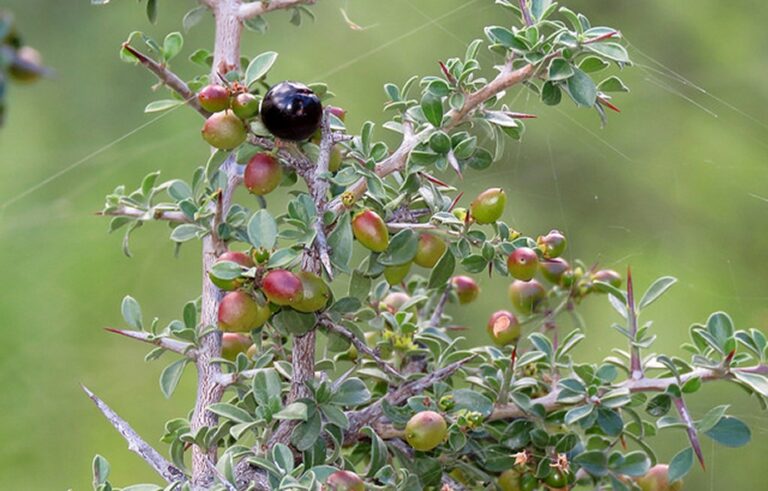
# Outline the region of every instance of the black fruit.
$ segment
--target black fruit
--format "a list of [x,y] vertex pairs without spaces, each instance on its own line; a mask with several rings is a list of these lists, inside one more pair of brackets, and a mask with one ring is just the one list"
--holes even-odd
[[320,99],[306,86],[300,83],[287,81],[273,86],[264,97],[261,108],[261,119],[266,128],[276,137],[288,140],[305,140],[312,136],[320,127],[323,109]]

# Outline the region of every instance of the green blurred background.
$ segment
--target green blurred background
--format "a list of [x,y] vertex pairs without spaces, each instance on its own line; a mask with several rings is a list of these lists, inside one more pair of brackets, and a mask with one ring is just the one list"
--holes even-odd
[[[156,381],[164,363],[143,363],[144,347],[104,333],[101,327],[121,325],[119,302],[126,293],[138,298],[148,318],[172,319],[199,290],[198,246],[187,245],[176,259],[164,225],[148,225],[135,234],[132,260],[121,255],[119,235],[106,235],[107,220],[94,216],[105,194],[123,182],[133,189],[147,172],[160,169],[164,178],[188,177],[209,153],[199,136],[200,117],[186,109],[173,111],[156,120],[141,111],[147,102],[165,96],[151,93],[151,75],[118,60],[117,49],[131,30],[142,30],[158,38],[181,28],[181,18],[196,1],[160,1],[158,25],[150,25],[135,1],[116,0],[106,7],[91,7],[88,1],[12,0],[2,3],[16,13],[22,32],[56,70],[57,78],[27,87],[11,87],[9,122],[0,132],[0,259],[6,283],[0,299],[0,488],[31,490],[90,489],[89,462],[97,451],[111,460],[115,485],[155,480],[153,474],[126,446],[81,392],[78,383],[88,384],[151,442],[158,442],[164,420],[184,414],[193,402],[193,370],[189,370],[172,401],[163,399]],[[506,219],[530,235],[561,227],[570,238],[569,254],[621,270],[631,264],[640,288],[662,273],[675,275],[682,281],[652,310],[659,349],[678,354],[689,325],[720,309],[732,313],[738,328],[766,328],[768,289],[768,125],[768,56],[768,6],[765,2],[704,0],[694,2],[596,0],[564,2],[589,14],[594,23],[620,27],[638,66],[622,75],[633,91],[616,99],[623,114],[611,114],[609,127],[601,130],[596,115],[567,103],[549,109],[522,92],[512,109],[536,113],[522,144],[508,144],[506,157],[485,174],[469,172],[464,181],[468,197],[490,184],[505,186],[510,197]],[[365,119],[384,122],[382,84],[437,72],[437,60],[463,54],[467,41],[482,35],[482,26],[513,22],[492,0],[321,0],[315,10],[318,22],[294,28],[283,11],[269,16],[272,28],[267,35],[245,34],[244,54],[280,51],[274,77],[327,82],[349,112],[348,127],[357,129]],[[753,443],[741,449],[714,448],[706,439],[707,473],[693,469],[686,490],[758,489],[767,477],[768,417],[734,385],[709,386],[690,400],[696,417],[715,404],[726,403],[753,426]],[[603,297],[583,305],[590,335],[579,356],[597,362],[623,339],[608,326],[616,320]],[[484,299],[456,314],[470,327],[469,336],[483,342],[482,324],[489,310],[505,307],[504,281],[483,279]],[[187,34],[184,55],[211,44],[211,21],[207,20]],[[661,457],[668,459],[685,445],[682,432],[657,438]],[[174,67],[190,78],[198,69],[181,56]],[[340,12],[342,7],[357,24],[370,27],[362,32],[349,29]]]

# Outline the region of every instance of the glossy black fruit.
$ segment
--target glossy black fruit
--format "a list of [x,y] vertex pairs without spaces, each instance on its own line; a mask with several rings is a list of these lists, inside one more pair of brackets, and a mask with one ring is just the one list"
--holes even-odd
[[305,140],[312,136],[320,127],[322,116],[322,105],[319,98],[306,86],[300,83],[286,81],[273,86],[264,97],[261,107],[261,119],[266,128],[276,137],[288,140]]

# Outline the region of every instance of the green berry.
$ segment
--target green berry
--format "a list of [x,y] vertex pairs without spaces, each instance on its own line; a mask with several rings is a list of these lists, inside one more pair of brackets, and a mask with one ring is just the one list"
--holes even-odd
[[467,304],[472,302],[477,299],[480,289],[476,281],[472,277],[460,275],[461,276],[454,276],[451,280],[451,285],[457,296],[460,304]]
[[525,314],[530,314],[536,311],[546,297],[546,291],[538,281],[532,280],[527,282],[516,280],[509,286],[508,292],[509,298],[516,310]]
[[252,118],[258,114],[259,108],[259,100],[252,94],[246,92],[235,95],[231,103],[233,112],[240,118],[246,120]]
[[299,302],[294,302],[291,306],[298,311],[308,313],[315,312],[323,309],[328,303],[331,297],[331,292],[327,284],[317,275],[311,272],[306,271],[302,271],[296,274],[299,278],[303,286],[303,297]]
[[263,152],[254,155],[249,161],[245,169],[243,178],[245,187],[253,194],[260,196],[268,194],[278,187],[282,181],[283,177],[283,173],[282,168],[278,160],[273,155]]
[[356,214],[352,220],[352,228],[355,238],[365,247],[374,252],[382,252],[387,249],[389,242],[389,235],[386,224],[382,218],[372,210],[366,209]]
[[470,205],[470,212],[473,219],[479,224],[487,224],[494,223],[500,219],[503,214],[506,202],[506,194],[501,188],[491,188],[480,193]]
[[227,332],[248,332],[255,328],[261,327],[269,318],[271,313],[269,308],[266,304],[262,305],[251,296],[243,291],[234,291],[226,294],[222,299],[219,305],[218,314],[218,325],[221,330]]
[[222,357],[231,361],[234,361],[239,353],[246,353],[252,345],[252,341],[249,335],[238,333],[225,332],[222,336],[222,349],[221,353]]
[[411,267],[411,263],[410,262],[403,265],[395,266],[386,266],[383,273],[387,283],[391,286],[399,284],[406,278],[409,272]]
[[558,285],[565,286],[563,280],[566,273],[570,271],[570,266],[567,261],[561,258],[554,258],[541,261],[539,266],[543,277],[550,282]]
[[447,248],[447,246],[444,240],[432,234],[422,233],[419,238],[417,253],[414,259],[414,263],[425,268],[433,268],[444,254]]
[[558,230],[552,230],[546,235],[538,237],[537,242],[539,248],[546,258],[555,258],[561,256],[565,251],[567,244],[566,238]]
[[212,84],[203,87],[197,95],[198,102],[203,109],[212,113],[223,111],[230,107],[230,94],[228,89],[221,85]]
[[[248,254],[242,252],[232,251],[227,251],[217,258],[217,263],[226,261],[233,262],[247,268],[251,268],[254,267],[254,262]],[[223,279],[215,277],[212,272],[209,272],[209,277],[212,283],[220,289],[224,291],[233,291],[240,287],[244,282],[243,278],[227,279]]]
[[230,150],[240,145],[246,140],[247,132],[245,125],[231,110],[213,113],[206,121],[202,129],[202,135],[204,140],[210,145],[219,149]]
[[429,451],[435,448],[443,442],[447,435],[447,424],[444,418],[440,414],[433,411],[423,411],[414,415],[408,422],[405,429],[405,437],[410,446],[419,451]]

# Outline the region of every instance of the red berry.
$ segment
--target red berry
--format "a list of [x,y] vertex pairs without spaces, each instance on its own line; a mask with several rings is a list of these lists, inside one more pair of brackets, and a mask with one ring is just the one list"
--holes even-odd
[[225,332],[222,336],[222,350],[221,354],[223,358],[234,361],[239,353],[246,353],[252,344],[251,336],[245,335],[246,334]]
[[466,276],[456,276],[451,279],[452,287],[456,293],[460,304],[467,304],[472,302],[477,299],[480,289],[477,283],[473,278]]
[[491,188],[480,193],[470,205],[470,212],[473,219],[479,224],[488,224],[493,223],[500,219],[503,213],[506,202],[506,194],[501,188]]
[[206,110],[213,113],[223,111],[229,108],[230,104],[230,94],[228,89],[221,85],[212,84],[203,87],[197,95],[198,101],[201,107]]
[[256,154],[251,158],[246,166],[244,173],[244,185],[252,194],[259,195],[266,195],[278,187],[282,180],[283,176],[282,168],[279,162],[275,157],[267,153],[261,152]]
[[564,276],[570,269],[568,262],[561,258],[554,258],[552,259],[544,260],[540,262],[540,269],[544,278],[554,284],[561,284]]
[[447,435],[447,425],[445,420],[440,414],[433,411],[423,411],[412,416],[406,425],[405,432],[406,439],[410,446],[419,451],[430,451],[442,443]]
[[330,491],[365,491],[365,485],[363,480],[356,474],[352,472],[344,470],[340,470],[329,475],[326,481],[326,488]]
[[539,263],[539,259],[537,253],[533,249],[526,247],[520,247],[513,251],[508,258],[507,264],[510,275],[519,280],[528,281],[534,277],[538,269]]
[[303,284],[300,278],[289,271],[280,269],[270,270],[263,278],[261,286],[263,292],[270,301],[280,306],[290,305],[301,301],[303,297]]
[[234,97],[231,104],[233,112],[241,119],[249,119],[257,115],[259,108],[259,100],[251,93],[244,92],[239,94]]
[[514,307],[521,313],[530,314],[537,310],[539,306],[546,297],[546,291],[538,281],[534,280],[526,282],[517,280],[509,285],[508,294],[510,299]]
[[389,242],[389,235],[386,224],[380,216],[371,210],[367,209],[356,214],[352,220],[352,228],[355,238],[365,247],[374,252],[382,252],[387,249]]
[[268,306],[259,304],[253,297],[242,291],[233,291],[225,295],[220,302],[218,312],[218,323],[220,330],[228,332],[248,332],[252,329],[260,327],[269,319],[271,313]]
[[417,253],[413,262],[418,265],[425,268],[433,268],[444,254],[447,248],[447,246],[444,240],[434,235],[426,233],[422,233],[419,238]]
[[561,256],[565,251],[567,244],[566,238],[558,230],[552,230],[546,235],[538,237],[537,242],[539,248],[546,258],[555,258]]
[[328,110],[336,117],[341,121],[345,121],[347,111],[345,109],[335,106],[328,106]]
[[645,475],[635,480],[642,491],[680,491],[683,486],[683,481],[679,480],[669,484],[668,473],[669,475],[668,465],[658,464],[650,469]]
[[[231,251],[227,251],[217,258],[217,263],[228,261],[236,263],[247,268],[255,267],[253,261],[249,255],[243,252]],[[227,291],[232,291],[242,286],[243,282],[242,278],[230,279],[223,279],[217,278],[209,271],[209,277],[212,283],[222,290]]]
[[617,288],[622,285],[622,278],[620,274],[613,270],[607,269],[603,269],[605,270],[600,270],[593,274],[593,280],[607,283]]
[[264,97],[261,107],[261,117],[264,125],[275,137],[295,141],[308,139],[320,126],[322,115],[322,105],[319,98],[306,86],[299,83],[286,81],[273,86]]
[[303,288],[303,297],[299,302],[294,302],[291,306],[298,311],[308,313],[315,312],[323,309],[328,303],[331,297],[331,292],[327,284],[317,275],[311,272],[303,271],[296,274],[302,282]]
[[204,140],[210,145],[219,149],[229,150],[238,146],[244,142],[247,136],[247,131],[243,122],[230,110],[213,113],[206,121],[202,129],[202,135]]
[[487,325],[487,332],[496,345],[502,346],[516,343],[521,335],[521,326],[516,316],[510,312],[505,310],[501,310],[492,314]]

